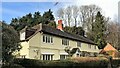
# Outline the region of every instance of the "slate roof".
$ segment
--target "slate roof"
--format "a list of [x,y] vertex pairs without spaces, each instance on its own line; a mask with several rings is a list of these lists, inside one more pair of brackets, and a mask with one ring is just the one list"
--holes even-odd
[[[49,34],[60,37],[69,39],[79,41],[86,43],[92,44],[96,44],[94,42],[85,37],[78,35],[73,34],[63,31],[60,30],[46,25],[40,24],[38,25],[37,25],[33,27],[32,28],[33,32],[29,29],[29,30],[27,28],[27,32],[28,31],[30,30],[31,32],[28,32],[28,35],[27,34],[26,40],[28,40],[36,34],[36,33],[41,32],[48,34]],[[29,33],[30,33],[31,34],[29,34]]]
[[26,32],[25,38],[27,38],[34,34],[36,31],[36,29],[27,29]]

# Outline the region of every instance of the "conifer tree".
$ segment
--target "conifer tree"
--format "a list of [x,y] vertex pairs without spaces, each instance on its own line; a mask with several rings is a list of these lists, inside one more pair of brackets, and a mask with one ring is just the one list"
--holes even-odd
[[105,38],[106,27],[106,23],[104,19],[104,15],[103,17],[100,12],[98,12],[95,18],[95,21],[92,25],[92,32],[94,33],[92,33],[94,37],[94,41],[97,45],[98,43],[98,46],[100,49],[104,47],[106,45]]
[[45,24],[49,24],[51,20],[52,22],[54,19],[54,15],[51,13],[53,13],[50,8],[49,11],[48,11],[43,14],[43,23]]

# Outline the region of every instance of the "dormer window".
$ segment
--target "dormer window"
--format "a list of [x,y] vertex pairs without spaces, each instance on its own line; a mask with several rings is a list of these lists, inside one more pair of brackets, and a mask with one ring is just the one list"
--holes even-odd
[[20,32],[20,40],[25,40],[25,32]]

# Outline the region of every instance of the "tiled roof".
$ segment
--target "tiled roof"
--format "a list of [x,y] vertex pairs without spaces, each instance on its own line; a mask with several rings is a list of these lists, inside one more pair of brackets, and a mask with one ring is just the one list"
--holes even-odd
[[111,44],[107,43],[107,45],[99,52],[102,53],[108,51],[117,51]]
[[[41,32],[42,31],[44,33],[50,34],[55,36],[63,37],[63,38],[71,39],[72,40],[80,41],[85,43],[89,43],[89,44],[96,44],[95,43],[87,38],[79,35],[72,34],[67,32],[69,32],[62,31],[58,29],[49,26],[51,26],[43,25],[44,24],[36,25],[36,26],[32,27],[32,29],[34,29],[35,31],[34,34],[32,34],[32,35],[30,34],[29,37],[26,38],[28,40],[30,39],[30,37],[34,36],[37,32]],[[30,36],[31,35],[31,36]]]

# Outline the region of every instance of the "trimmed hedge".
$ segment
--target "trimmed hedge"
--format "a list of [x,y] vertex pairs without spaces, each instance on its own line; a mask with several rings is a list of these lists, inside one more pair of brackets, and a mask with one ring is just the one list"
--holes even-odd
[[84,68],[84,67],[87,68],[107,68],[109,60],[105,58],[99,57],[101,58],[95,57],[79,57],[81,58],[77,57],[79,58],[72,58],[71,60],[79,65],[80,63],[80,66]]
[[15,59],[14,62],[16,64],[22,65],[23,67],[28,68],[44,68],[42,67],[47,68],[54,68],[58,67],[65,68],[107,68],[108,64],[108,60],[105,58],[99,58],[91,57],[93,58],[88,57],[84,58],[82,57],[78,57],[80,58],[73,58],[64,60],[60,60],[48,61],[37,60],[31,59]]
[[44,66],[47,62],[39,60],[31,59],[23,59],[19,58],[21,59],[14,59],[14,63],[21,65],[26,68],[38,68]]

